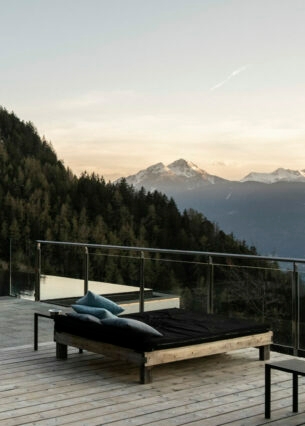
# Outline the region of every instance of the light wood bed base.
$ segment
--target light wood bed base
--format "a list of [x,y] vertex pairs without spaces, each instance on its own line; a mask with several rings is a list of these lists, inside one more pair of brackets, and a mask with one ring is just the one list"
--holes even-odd
[[118,359],[127,361],[139,366],[140,370],[140,383],[144,384],[152,382],[152,368],[157,365],[183,360],[202,357],[210,355],[223,353],[240,349],[251,347],[257,347],[259,350],[259,360],[268,360],[270,357],[270,346],[272,342],[273,333],[270,331],[263,333],[240,337],[174,348],[157,350],[149,352],[137,352],[134,350],[93,340],[63,332],[54,332],[54,339],[56,343],[56,355],[57,359],[67,359],[67,347],[70,346]]

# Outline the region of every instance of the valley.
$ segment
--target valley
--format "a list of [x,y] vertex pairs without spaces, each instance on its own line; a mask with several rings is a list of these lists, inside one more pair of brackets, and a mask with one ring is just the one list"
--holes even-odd
[[161,163],[126,178],[127,182],[139,189],[143,186],[148,191],[158,190],[173,198],[180,210],[191,209],[197,210],[226,233],[231,233],[238,239],[244,241],[250,246],[255,246],[259,254],[286,257],[305,258],[305,184],[304,171],[296,171],[285,169],[279,169],[269,174],[263,173],[251,173],[240,181],[231,181],[209,174],[192,163],[180,159],[166,167]]

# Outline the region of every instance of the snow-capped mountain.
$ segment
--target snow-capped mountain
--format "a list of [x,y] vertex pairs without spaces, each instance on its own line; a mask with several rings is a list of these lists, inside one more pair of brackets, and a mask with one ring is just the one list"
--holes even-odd
[[[229,183],[229,180],[210,174],[203,170],[193,163],[182,159],[180,159],[166,166],[162,162],[158,163],[127,177],[126,182],[138,189],[143,187],[150,191],[157,189],[161,191],[172,190],[179,190],[186,189],[190,190],[204,186],[222,183]],[[305,183],[305,169],[301,170],[295,170],[279,168],[270,173],[251,172],[239,181],[242,182],[254,182],[267,184],[271,184],[279,182],[298,182]]]
[[162,163],[158,163],[143,170],[134,175],[128,176],[126,180],[128,184],[132,185],[138,189],[143,187],[150,191],[157,189],[157,190],[182,189],[186,189],[191,190],[202,186],[225,182],[226,180],[216,176],[208,174],[207,172],[201,169],[193,163],[182,159],[180,159],[166,166]]
[[214,222],[226,233],[232,233],[238,238],[257,248],[260,254],[271,254],[280,256],[301,258],[305,257],[305,230],[304,226],[305,208],[304,196],[305,184],[305,170],[292,170],[280,168],[271,173],[251,173],[240,181],[232,181],[211,175],[190,162],[180,159],[166,166],[161,162],[126,178],[127,182],[139,189],[143,187],[148,191],[158,190],[173,198],[181,211],[191,208],[203,213],[205,217]]
[[305,182],[305,170],[294,170],[279,168],[274,171],[270,173],[261,173],[253,172],[244,177],[241,181],[242,182],[252,181],[270,184],[278,182]]

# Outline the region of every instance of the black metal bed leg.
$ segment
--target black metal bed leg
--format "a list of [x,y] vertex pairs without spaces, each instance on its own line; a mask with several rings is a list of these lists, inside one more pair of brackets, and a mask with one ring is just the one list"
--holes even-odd
[[298,412],[298,374],[294,372],[293,375],[293,412]]
[[271,403],[271,369],[269,365],[267,364],[265,364],[265,417],[266,419],[270,419]]
[[56,358],[59,359],[67,359],[67,345],[66,345],[56,342]]
[[265,361],[270,359],[270,345],[266,345],[264,346],[260,346],[259,349],[259,360],[261,361]]
[[145,365],[141,365],[140,368],[140,383],[143,384],[147,384],[152,382],[152,367],[146,367]]

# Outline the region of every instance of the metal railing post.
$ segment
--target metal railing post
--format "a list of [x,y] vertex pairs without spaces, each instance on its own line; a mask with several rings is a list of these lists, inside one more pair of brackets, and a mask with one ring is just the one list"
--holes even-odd
[[213,313],[214,309],[213,308],[213,301],[214,283],[214,275],[213,271],[214,269],[213,264],[213,260],[211,256],[209,256],[208,264],[207,279],[207,313]]
[[84,296],[88,291],[89,273],[89,253],[87,245],[85,248],[85,253],[84,270]]
[[35,301],[40,301],[40,285],[41,267],[41,247],[40,243],[37,244],[36,255],[36,268],[35,287],[35,294],[34,292]]
[[143,251],[141,251],[140,254],[140,270],[139,285],[140,289],[139,300],[139,309],[141,313],[144,312],[144,268],[145,256]]
[[298,356],[299,346],[299,311],[300,307],[299,298],[299,276],[296,263],[294,261],[293,263],[292,288],[292,330],[293,350],[293,354],[294,356]]
[[12,296],[12,238],[10,238],[9,241],[9,295]]

